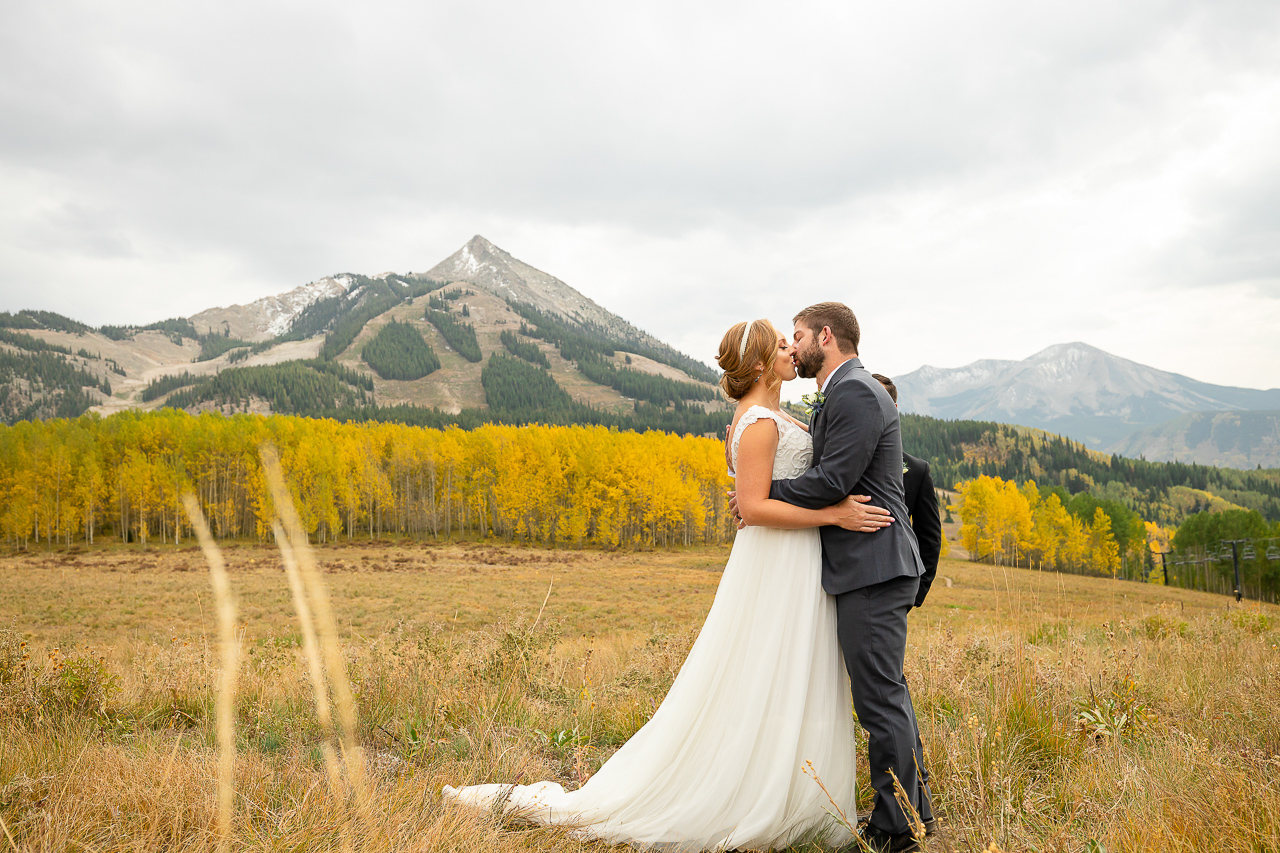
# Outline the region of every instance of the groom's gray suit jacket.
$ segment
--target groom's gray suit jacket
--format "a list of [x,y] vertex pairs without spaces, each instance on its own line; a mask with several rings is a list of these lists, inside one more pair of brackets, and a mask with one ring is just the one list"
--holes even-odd
[[829,506],[852,494],[871,496],[870,504],[887,509],[895,522],[873,533],[862,533],[831,526],[821,528],[824,591],[836,595],[904,576],[915,577],[925,574],[905,503],[902,471],[903,459],[898,410],[884,388],[855,357],[838,367],[827,385],[824,403],[812,419],[813,463],[809,471],[793,479],[773,481],[769,497],[803,507],[818,508]]

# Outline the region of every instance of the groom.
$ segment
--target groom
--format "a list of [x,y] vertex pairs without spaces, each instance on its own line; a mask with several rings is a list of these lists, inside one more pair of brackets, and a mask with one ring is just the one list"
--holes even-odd
[[[894,523],[870,533],[827,527],[821,529],[824,590],[836,598],[838,635],[851,681],[853,701],[860,725],[867,731],[871,783],[876,792],[874,809],[859,835],[874,851],[904,851],[916,848],[909,821],[895,795],[892,771],[929,830],[933,825],[922,752],[913,707],[903,672],[908,614],[913,606],[924,570],[916,541],[908,525]],[[871,505],[886,509],[893,519],[907,519],[902,476],[903,460],[898,411],[889,395],[858,358],[860,328],[853,312],[842,303],[826,302],[806,308],[794,317],[794,360],[799,376],[816,379],[821,391],[812,416],[813,464],[808,471],[795,479],[774,481],[769,497],[803,507],[824,508],[850,495],[871,496]]]

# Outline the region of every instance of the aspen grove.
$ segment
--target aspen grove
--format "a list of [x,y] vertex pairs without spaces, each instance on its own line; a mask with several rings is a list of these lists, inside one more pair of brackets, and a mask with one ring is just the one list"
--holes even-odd
[[317,542],[388,534],[421,538],[476,537],[547,545],[621,547],[683,545],[726,541],[733,536],[725,492],[731,487],[721,443],[709,438],[580,426],[483,426],[471,431],[279,416],[199,414],[163,411],[0,425],[0,534],[11,547],[95,542],[104,538],[142,543],[180,543],[191,535],[180,503],[183,492],[194,491],[218,538],[269,538],[271,507],[258,450],[267,441],[278,447],[288,483],[309,535]]

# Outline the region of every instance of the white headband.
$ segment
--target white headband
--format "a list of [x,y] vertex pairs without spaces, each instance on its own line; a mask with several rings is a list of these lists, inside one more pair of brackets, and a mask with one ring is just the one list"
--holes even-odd
[[755,320],[753,320],[747,324],[740,344],[739,355],[740,360],[745,357],[745,353],[747,348],[749,336],[753,328]]

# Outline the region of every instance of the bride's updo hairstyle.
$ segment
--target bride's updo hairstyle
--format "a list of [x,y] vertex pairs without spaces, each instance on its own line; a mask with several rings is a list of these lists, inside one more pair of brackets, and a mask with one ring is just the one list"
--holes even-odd
[[[758,381],[771,389],[780,385],[782,380],[775,373],[773,367],[778,341],[778,332],[769,321],[764,319],[751,322],[740,322],[731,327],[725,334],[720,343],[717,362],[723,373],[719,384],[728,397],[736,401],[745,396]],[[758,363],[764,365],[764,371],[762,375],[757,367]]]

